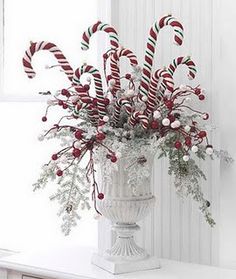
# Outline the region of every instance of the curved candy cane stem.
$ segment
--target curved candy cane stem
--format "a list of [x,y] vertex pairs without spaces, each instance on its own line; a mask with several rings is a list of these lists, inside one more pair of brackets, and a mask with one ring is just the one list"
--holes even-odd
[[124,56],[128,58],[130,62],[130,65],[133,66],[133,67],[138,65],[137,57],[133,53],[131,50],[124,48],[117,49],[117,50],[111,54],[111,63],[110,61],[111,69],[111,75],[114,80],[115,78],[116,84],[115,82],[114,89],[115,91],[120,90],[120,74],[119,61],[120,57]]
[[75,72],[73,79],[73,81],[75,85],[81,85],[80,80],[81,75],[85,73],[87,73],[91,74],[94,78],[96,95],[97,100],[97,104],[99,116],[99,117],[102,121],[103,118],[106,114],[106,107],[104,101],[104,96],[103,92],[101,76],[98,70],[92,66],[84,64],[84,65],[77,69]]
[[118,34],[117,33],[115,29],[111,26],[109,24],[103,23],[100,21],[98,21],[98,22],[92,25],[83,33],[81,45],[82,50],[88,50],[89,48],[90,39],[94,33],[95,33],[98,31],[103,31],[109,34],[111,48],[114,49],[118,48],[119,44]]
[[132,106],[130,101],[126,99],[122,98],[121,98],[117,100],[114,107],[115,108],[114,117],[114,121],[116,125],[117,125],[120,119],[120,117],[121,107],[124,106],[125,110],[128,115],[130,115],[132,111]]
[[141,100],[142,96],[146,96],[148,95],[149,85],[150,82],[153,63],[155,51],[158,35],[161,29],[166,26],[172,26],[174,29],[174,41],[175,41],[177,45],[181,45],[183,40],[183,27],[180,22],[170,15],[168,15],[162,18],[161,18],[159,22],[155,22],[151,28],[150,30],[146,48],[145,55],[145,61],[143,67],[143,71],[140,86],[140,95],[139,97]]
[[166,70],[162,69],[158,69],[153,75],[151,79],[149,90],[147,103],[147,107],[145,111],[145,114],[148,116],[152,113],[155,107],[157,100],[157,95],[159,79],[162,78],[163,78],[163,80],[162,84],[164,84],[165,88],[170,91],[173,92],[174,87],[174,83],[172,75]]
[[74,72],[66,58],[58,47],[54,44],[49,42],[41,41],[39,42],[31,43],[31,46],[27,49],[23,58],[23,62],[24,70],[28,76],[28,78],[34,78],[36,74],[33,69],[32,64],[31,65],[33,55],[37,52],[41,50],[47,50],[53,54],[57,60],[59,64],[71,82]]
[[143,128],[146,129],[148,128],[149,120],[147,116],[145,115],[140,111],[135,111],[135,112],[131,114],[130,120],[129,123],[131,126],[135,126],[138,122],[140,122]]
[[195,78],[196,72],[197,72],[195,64],[191,59],[190,56],[187,56],[183,57],[179,57],[173,60],[172,64],[170,64],[168,69],[169,73],[173,76],[174,72],[175,72],[179,65],[186,65],[188,67],[189,71],[188,77],[190,80]]

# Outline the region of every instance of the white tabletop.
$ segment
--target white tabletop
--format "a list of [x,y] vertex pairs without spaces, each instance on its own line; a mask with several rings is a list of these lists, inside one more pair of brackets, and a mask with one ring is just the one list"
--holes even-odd
[[60,279],[109,279],[113,278],[126,279],[201,279],[236,279],[236,270],[231,270],[203,265],[183,263],[162,259],[161,262],[162,268],[157,270],[146,271],[117,275],[113,275],[94,266],[90,262],[93,251],[92,249],[77,247],[72,248],[72,247],[62,248],[52,248],[47,251],[40,251],[32,253],[21,253],[1,258],[0,261],[0,268],[4,268],[28,274],[32,274],[36,276],[46,277]]

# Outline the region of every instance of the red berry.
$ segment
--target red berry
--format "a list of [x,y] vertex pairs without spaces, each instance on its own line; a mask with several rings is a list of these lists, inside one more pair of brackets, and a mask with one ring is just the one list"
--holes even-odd
[[176,149],[180,149],[182,147],[182,143],[180,141],[176,141],[175,143],[175,147]]
[[204,100],[205,98],[205,96],[201,94],[198,96],[199,100]]
[[103,58],[106,59],[108,59],[108,54],[106,52],[104,55],[103,53]]
[[65,103],[61,100],[59,100],[58,103],[59,106],[61,106]]
[[85,84],[83,87],[85,91],[89,91],[90,87],[88,84]]
[[107,78],[108,81],[112,79],[112,76],[110,75],[108,75]]
[[192,144],[191,138],[190,137],[186,137],[185,139],[185,143],[187,146],[191,146]]
[[68,92],[66,95],[66,96],[68,99],[71,95],[69,91]]
[[196,95],[200,95],[201,93],[201,89],[199,88],[195,88],[195,93]]
[[165,102],[166,107],[171,110],[172,109],[174,105],[173,101],[168,100],[168,101]]
[[66,95],[70,92],[68,90],[64,89],[62,89],[61,94],[64,96],[68,96]]
[[62,109],[67,109],[68,107],[68,106],[65,102],[62,107],[64,108]]
[[81,155],[81,150],[77,148],[74,148],[72,152],[73,156],[77,158],[78,157]]
[[111,162],[115,163],[117,161],[117,157],[114,155],[112,155],[110,159],[111,161]]
[[43,122],[46,122],[47,121],[47,117],[45,116],[43,116],[42,119]]
[[106,106],[109,105],[110,101],[108,98],[105,98],[104,101],[104,103]]
[[198,134],[199,138],[203,138],[206,137],[207,134],[206,131],[200,131]]
[[100,200],[104,199],[104,194],[103,193],[99,193],[98,195],[98,199],[100,199]]
[[97,134],[96,137],[97,140],[100,141],[104,140],[106,136],[105,135],[105,134],[101,132]]
[[125,78],[129,80],[130,78],[131,80],[131,74],[127,74],[126,73]]
[[151,121],[150,125],[152,129],[157,129],[159,126],[159,122],[155,120]]
[[62,176],[63,175],[63,171],[61,170],[57,170],[56,175],[58,176]]
[[53,159],[51,160],[57,160],[58,159],[58,155],[57,154],[53,154],[51,158]]
[[81,130],[77,130],[75,133],[75,137],[80,140],[83,138],[83,131]]

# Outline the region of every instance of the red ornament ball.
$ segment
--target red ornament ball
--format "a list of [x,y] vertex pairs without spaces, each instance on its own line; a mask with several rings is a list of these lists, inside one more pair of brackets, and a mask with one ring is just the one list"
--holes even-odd
[[43,122],[46,122],[47,121],[47,117],[45,116],[43,116],[42,119]]
[[205,96],[202,94],[201,93],[198,97],[200,101],[201,99],[201,101],[205,99]]
[[77,148],[74,148],[72,152],[73,156],[77,158],[80,157],[81,153],[81,150]]
[[104,194],[103,193],[99,193],[97,197],[99,197],[97,198],[101,200],[104,199]]
[[186,137],[185,139],[185,143],[187,146],[191,146],[192,144],[191,138],[190,137]]
[[97,140],[100,141],[104,140],[106,137],[107,136],[103,133],[101,132],[97,134],[96,137]]
[[174,146],[175,146],[176,149],[180,149],[182,147],[182,143],[180,141],[176,141]]
[[111,162],[115,163],[117,161],[117,157],[114,155],[112,155],[110,159],[111,161]]
[[51,158],[53,159],[51,160],[57,160],[58,159],[58,155],[57,154],[53,154]]
[[63,171],[61,170],[57,170],[56,175],[58,176],[62,176],[63,175]]
[[153,129],[157,129],[159,126],[159,122],[156,120],[152,120],[150,124],[151,128]]
[[206,131],[200,131],[198,134],[199,138],[203,138],[206,137],[207,134]]
[[88,84],[85,84],[83,87],[85,91],[89,91],[90,87]]
[[75,138],[81,140],[83,137],[83,131],[81,130],[77,130],[75,133]]

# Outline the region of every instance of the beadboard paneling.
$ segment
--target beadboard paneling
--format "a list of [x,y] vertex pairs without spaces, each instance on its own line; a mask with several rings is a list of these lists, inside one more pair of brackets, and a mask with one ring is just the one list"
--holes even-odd
[[[219,0],[190,0],[186,1],[182,0],[128,0],[111,1],[111,21],[118,31],[121,45],[130,48],[137,56],[142,66],[146,46],[146,42],[149,30],[153,22],[166,14],[171,14],[180,20],[184,26],[185,30],[184,44],[180,47],[172,44],[173,30],[168,27],[160,32],[155,57],[155,69],[166,66],[176,57],[180,55],[190,55],[197,65],[198,73],[195,81],[189,82],[187,78],[187,69],[183,67],[179,69],[175,75],[176,83],[189,83],[193,85],[201,84],[207,91],[207,100],[202,104],[203,108],[213,114],[212,122],[217,125],[218,121],[217,116],[212,109],[217,103],[217,96],[212,97],[215,90],[214,82],[217,77],[216,70],[213,66],[219,55],[218,46],[218,38],[216,34],[218,5]],[[165,258],[189,262],[218,265],[218,227],[212,229],[207,225],[198,209],[198,205],[189,199],[183,200],[176,195],[172,178],[167,175],[168,165],[167,160],[155,160],[155,172],[153,176],[153,191],[157,199],[157,203],[151,214],[140,224],[142,228],[141,232],[137,237],[137,241],[148,249],[150,254]],[[207,182],[201,183],[205,194],[212,202],[212,209],[214,217],[218,222],[219,192],[219,163],[207,161],[201,164],[208,178]],[[219,134],[217,129],[214,133],[214,146],[219,146]],[[127,71],[128,65],[123,60],[121,64],[123,71]]]

